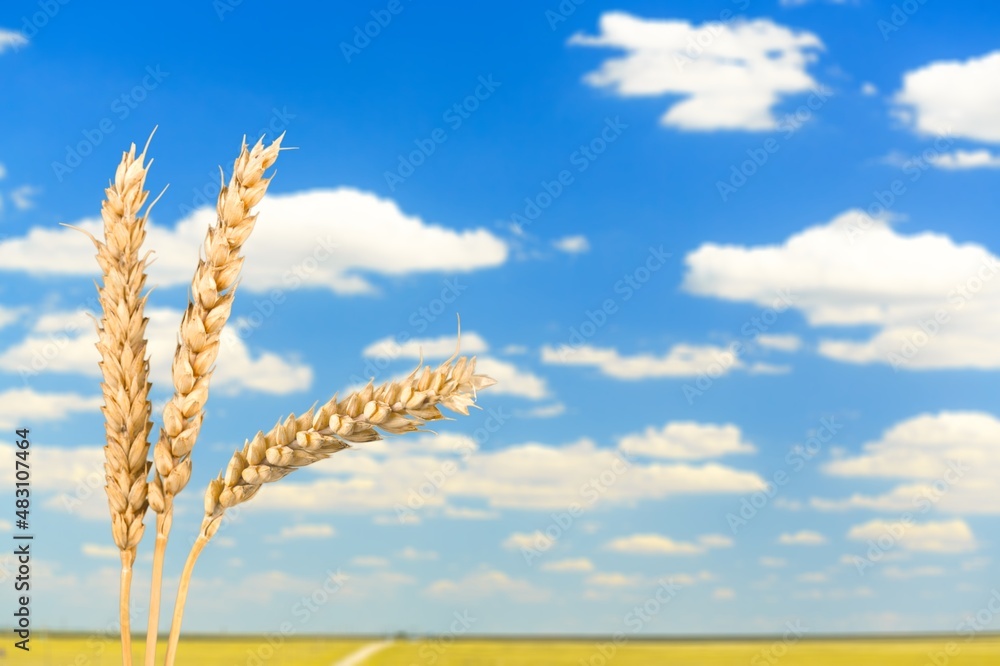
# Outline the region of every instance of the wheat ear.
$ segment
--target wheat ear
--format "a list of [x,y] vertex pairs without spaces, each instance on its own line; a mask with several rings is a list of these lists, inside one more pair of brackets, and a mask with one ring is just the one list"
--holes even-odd
[[122,157],[102,205],[105,242],[91,237],[97,248],[97,260],[103,272],[103,286],[98,287],[102,316],[98,324],[100,362],[106,433],[106,488],[112,520],[112,536],[121,553],[120,616],[123,664],[131,666],[130,588],[137,547],[144,532],[143,520],[147,507],[147,477],[151,405],[148,396],[150,388],[145,329],[148,321],[143,315],[147,296],[142,294],[146,279],[146,260],[138,254],[145,237],[146,216],[138,215],[149,193],[143,188],[149,165],[144,165],[146,150],[137,156],[135,144]]
[[281,479],[297,469],[326,458],[354,443],[364,443],[382,439],[382,433],[401,434],[418,430],[424,423],[444,418],[438,407],[442,405],[453,411],[467,415],[469,406],[474,405],[477,391],[497,383],[491,377],[475,374],[475,357],[449,360],[432,370],[429,366],[419,367],[404,380],[389,382],[375,388],[372,383],[341,401],[335,396],[317,410],[313,408],[301,416],[290,415],[267,433],[259,432],[232,456],[225,472],[210,483],[205,495],[205,513],[199,534],[184,567],[177,597],[167,652],[166,666],[172,666],[178,643],[185,601],[194,565],[203,548],[218,530],[226,510],[251,499],[264,484]]
[[201,427],[212,373],[219,349],[221,331],[229,318],[243,261],[240,251],[255,226],[256,216],[251,211],[262,199],[271,180],[263,175],[278,158],[282,136],[265,148],[261,139],[249,150],[245,140],[228,184],[222,183],[217,203],[217,224],[208,229],[204,245],[204,256],[200,259],[192,281],[189,303],[181,321],[179,340],[172,366],[174,396],[165,404],[160,435],[154,449],[155,473],[149,487],[149,504],[157,514],[157,533],[154,556],[145,664],[153,666],[158,631],[163,561],[172,524],[173,499],[188,483],[191,473],[191,452]]

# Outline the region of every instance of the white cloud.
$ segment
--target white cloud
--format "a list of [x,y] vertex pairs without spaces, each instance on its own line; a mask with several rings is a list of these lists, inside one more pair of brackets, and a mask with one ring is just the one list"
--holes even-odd
[[389,566],[389,562],[386,558],[377,556],[357,556],[352,559],[350,563],[356,566],[368,568],[381,568]]
[[1000,419],[984,412],[947,411],[934,414],[921,414],[898,423],[885,431],[878,440],[865,443],[859,455],[836,458],[823,466],[827,474],[850,478],[903,479],[903,483],[880,495],[856,494],[841,500],[811,499],[811,506],[823,510],[838,510],[858,508],[887,511],[926,511],[933,507],[942,512],[961,514],[1000,513],[994,498],[1000,494]]
[[89,543],[84,543],[81,547],[81,552],[88,557],[112,559],[120,559],[120,551],[115,545],[101,545]]
[[723,587],[713,589],[712,598],[716,600],[726,601],[734,599],[736,595],[735,591],[731,588]]
[[555,542],[553,538],[538,530],[531,533],[514,532],[502,544],[504,548],[511,550],[530,550],[545,551],[552,547]]
[[921,566],[905,568],[893,565],[885,567],[882,571],[882,575],[887,578],[904,580],[919,577],[930,577],[945,575],[945,568],[938,566]]
[[873,96],[878,94],[878,88],[873,83],[869,82],[864,82],[862,85],[860,90],[863,95],[868,96]]
[[760,346],[784,352],[794,352],[799,350],[802,345],[802,341],[798,336],[791,334],[761,334],[757,336],[756,341]]
[[939,168],[947,170],[963,170],[979,168],[1000,168],[1000,155],[985,149],[977,150],[959,150],[949,153],[937,153],[929,159],[930,163]]
[[628,575],[617,572],[605,572],[603,573],[596,573],[586,578],[586,583],[593,586],[618,588],[623,587],[636,587],[644,581],[641,575]]
[[549,405],[544,405],[525,410],[519,411],[515,413],[521,418],[551,418],[559,416],[566,412],[566,407],[562,402],[557,402]]
[[0,54],[9,49],[13,49],[24,45],[28,43],[28,41],[21,33],[0,28]]
[[[313,466],[314,476],[299,482],[294,475],[281,484],[270,484],[255,501],[258,510],[266,508],[297,511],[340,512],[391,511],[385,522],[397,522],[400,513],[417,517],[417,511],[404,511],[415,495],[421,500],[419,512],[439,513],[458,498],[483,501],[490,509],[565,510],[573,503],[585,508],[599,501],[603,505],[623,505],[675,495],[742,493],[765,489],[764,480],[755,473],[718,464],[646,463],[628,461],[615,449],[598,447],[587,439],[563,446],[528,443],[472,453],[467,445],[450,452],[420,451],[418,447],[398,447],[389,456],[384,448],[369,451],[361,446],[338,453],[334,462]],[[617,482],[595,486],[590,480],[613,475]],[[441,478],[431,492],[417,493],[432,478]],[[324,499],[334,496],[341,500],[332,504]]]
[[434,551],[422,551],[412,547],[407,546],[398,553],[398,557],[402,559],[414,561],[423,561],[438,560],[438,553]]
[[541,358],[544,363],[558,365],[596,366],[602,374],[621,380],[635,380],[664,377],[694,377],[713,368],[724,374],[730,370],[742,367],[742,362],[727,348],[705,345],[676,344],[665,355],[641,354],[625,356],[613,348],[601,348],[585,345],[574,347],[567,345],[556,347],[545,345],[541,351]]
[[546,380],[530,371],[520,368],[509,362],[491,357],[484,356],[477,359],[477,373],[485,374],[497,380],[497,384],[490,387],[491,394],[503,394],[516,396],[534,400],[541,400],[549,397],[550,393]]
[[547,562],[541,564],[541,570],[550,572],[561,573],[584,573],[594,571],[594,564],[587,558],[572,558]]
[[762,131],[773,129],[777,124],[773,111],[783,97],[816,88],[818,84],[805,70],[823,47],[819,38],[810,32],[797,32],[766,19],[707,23],[697,26],[683,20],[647,20],[619,12],[606,12],[600,18],[601,34],[595,37],[578,34],[570,39],[571,44],[624,50],[626,55],[606,60],[599,70],[586,75],[585,81],[593,86],[608,88],[622,97],[651,97],[682,96],[661,118],[662,124],[689,131],[734,130]]
[[41,393],[29,388],[23,389],[9,389],[0,393],[0,428],[7,429],[15,427],[21,427],[34,420],[56,421],[65,419],[76,413],[98,413],[104,401],[100,396],[88,397],[73,393]]
[[689,293],[770,307],[781,305],[778,292],[814,326],[874,326],[876,331],[865,338],[832,337],[820,341],[819,354],[836,360],[857,364],[886,363],[898,369],[919,370],[942,368],[1000,368],[1000,346],[995,344],[995,333],[1000,327],[1000,279],[991,279],[1000,268],[1000,260],[979,244],[957,244],[945,235],[927,232],[903,236],[884,220],[872,219],[857,209],[843,213],[827,224],[812,226],[775,245],[749,246],[705,244],[688,255],[684,287]]
[[[412,338],[400,344],[391,335],[369,344],[363,351],[364,357],[375,357],[389,359],[405,358],[444,359],[450,357],[458,347],[458,337],[445,335],[435,338]],[[481,354],[489,349],[487,342],[478,334],[474,332],[466,332],[461,335],[461,354],[466,355]]]
[[827,542],[827,538],[818,532],[807,530],[803,530],[795,533],[782,533],[777,540],[778,544],[787,545],[819,546]]
[[553,242],[553,246],[560,251],[569,254],[579,254],[588,252],[590,248],[589,242],[585,236],[579,235],[573,235],[564,237]]
[[948,521],[931,521],[923,523],[908,522],[903,520],[889,521],[878,519],[852,527],[848,533],[848,538],[864,542],[871,541],[887,540],[891,543],[897,543],[903,549],[916,552],[955,553],[969,552],[977,549],[978,545],[972,531],[964,521],[959,519]]
[[443,512],[444,517],[460,520],[492,520],[499,517],[499,513],[495,511],[467,508],[461,507],[445,506]]
[[330,524],[297,524],[299,525],[287,526],[282,528],[279,534],[279,540],[292,539],[314,539],[329,538],[337,535],[335,530]]
[[770,568],[784,568],[787,564],[787,560],[783,558],[763,556],[759,558],[758,562],[762,566]]
[[41,192],[40,189],[27,185],[22,185],[10,191],[9,196],[15,207],[19,210],[26,210],[31,208],[35,205],[31,198]]
[[732,424],[716,425],[686,421],[670,422],[659,429],[648,427],[644,433],[627,435],[619,440],[619,447],[631,456],[638,455],[661,458],[693,460],[715,458],[730,454],[743,454],[754,453],[756,449],[752,444],[743,439],[740,429]]
[[981,141],[1000,143],[1000,122],[995,111],[1000,105],[1000,86],[995,85],[1000,78],[1000,50],[966,60],[937,61],[904,74],[902,89],[895,95],[899,116],[916,131],[925,134],[945,134]]
[[[94,345],[97,337],[92,320],[82,310],[75,312],[59,312],[43,315],[35,321],[27,338],[0,353],[0,369],[30,377],[37,372],[58,372],[100,377],[99,354]],[[231,396],[247,390],[278,394],[298,392],[309,388],[312,380],[311,367],[272,352],[252,353],[247,344],[230,326],[222,331],[218,361],[212,380],[212,389]],[[151,380],[155,386],[172,386],[171,367],[182,311],[166,308],[147,308],[145,313],[148,318],[147,333]]]
[[[365,294],[377,291],[368,275],[398,276],[428,272],[462,273],[502,265],[508,257],[505,243],[484,229],[457,231],[404,214],[394,201],[350,188],[337,188],[266,197],[259,206],[260,221],[245,246],[246,262],[240,288],[255,292],[294,289],[300,285],[326,289],[341,294]],[[72,229],[35,227],[25,236],[0,242],[0,267],[40,275],[94,276],[97,272],[90,241]],[[157,250],[157,259],[149,268],[150,286],[189,285],[207,227],[215,222],[215,209],[206,207],[194,211],[171,228],[148,224],[147,247]],[[98,219],[87,219],[74,224],[102,238],[102,225]],[[465,287],[451,279],[445,287],[456,298]]]
[[623,553],[649,555],[693,555],[702,554],[711,548],[732,547],[732,540],[721,535],[706,535],[699,537],[697,543],[677,541],[663,535],[651,533],[645,533],[616,538],[605,545],[608,550]]
[[470,600],[502,596],[516,602],[527,603],[543,602],[551,597],[549,590],[537,588],[527,580],[513,578],[501,571],[486,569],[468,575],[458,580],[443,579],[434,582],[426,588],[425,593],[429,596],[436,598]]
[[5,165],[2,163],[0,163],[0,180],[3,180],[7,175],[7,171]]

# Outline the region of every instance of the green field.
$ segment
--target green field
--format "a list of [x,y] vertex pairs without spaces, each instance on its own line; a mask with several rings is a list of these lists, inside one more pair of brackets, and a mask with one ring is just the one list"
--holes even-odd
[[[399,641],[363,662],[367,666],[578,666],[582,664],[625,666],[668,664],[676,666],[901,666],[1000,666],[1000,637],[985,637],[974,641],[954,640],[950,656],[947,652],[950,638],[847,640],[809,640],[786,646],[780,640],[708,642],[637,642],[620,646],[613,654],[607,643],[581,641],[567,642],[545,641]],[[265,639],[216,639],[183,640],[177,664],[220,666],[330,666],[371,641],[362,639],[294,639],[277,646]],[[39,637],[33,640],[30,655],[4,646],[7,655],[0,658],[0,664],[63,666],[110,666],[122,663],[115,641],[82,637]],[[142,643],[135,644],[136,657],[140,656]]]

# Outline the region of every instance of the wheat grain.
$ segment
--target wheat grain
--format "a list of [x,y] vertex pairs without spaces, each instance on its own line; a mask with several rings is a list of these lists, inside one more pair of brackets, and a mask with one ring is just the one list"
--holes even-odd
[[137,548],[144,531],[143,520],[147,507],[147,477],[150,467],[148,459],[151,405],[148,396],[150,388],[145,331],[148,320],[143,315],[147,296],[142,294],[145,283],[146,259],[138,254],[145,237],[146,216],[138,215],[149,194],[144,185],[149,165],[144,165],[146,150],[137,156],[135,144],[122,157],[102,205],[104,243],[91,236],[97,250],[97,260],[103,272],[103,285],[98,288],[102,316],[99,322],[97,347],[100,352],[106,435],[105,458],[106,488],[112,520],[112,536],[121,553],[120,615],[124,664],[131,665],[129,605],[132,570]]
[[240,252],[254,227],[257,216],[250,210],[262,200],[271,179],[262,176],[277,161],[283,134],[266,148],[260,139],[250,150],[244,140],[228,184],[222,182],[217,204],[217,225],[209,227],[204,243],[204,257],[200,259],[192,280],[189,302],[181,321],[179,339],[172,366],[174,395],[165,405],[159,439],[154,448],[155,473],[149,488],[149,504],[157,514],[157,537],[154,555],[149,623],[147,630],[146,665],[153,666],[158,629],[163,560],[172,524],[174,496],[186,486],[191,476],[191,454],[201,427],[213,369],[219,350],[221,333],[230,315],[243,259]]
[[194,565],[203,548],[218,530],[226,510],[251,499],[265,483],[277,481],[299,468],[326,458],[354,444],[382,440],[382,433],[401,434],[418,430],[424,423],[444,418],[439,405],[464,415],[475,402],[477,391],[497,383],[491,377],[475,374],[475,357],[450,359],[433,370],[428,366],[419,367],[404,380],[387,382],[376,388],[372,384],[340,401],[336,395],[317,410],[313,408],[300,416],[290,415],[267,433],[260,432],[233,455],[224,473],[210,483],[205,496],[205,514],[200,531],[182,573],[167,652],[166,666],[172,666],[176,653],[186,595]]

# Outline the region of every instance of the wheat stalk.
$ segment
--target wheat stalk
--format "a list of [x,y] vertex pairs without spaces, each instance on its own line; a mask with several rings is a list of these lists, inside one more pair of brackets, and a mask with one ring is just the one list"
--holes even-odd
[[229,318],[243,261],[240,251],[255,226],[256,215],[250,212],[263,198],[271,179],[262,176],[275,162],[280,149],[282,135],[266,148],[260,139],[250,150],[244,140],[228,184],[223,181],[217,203],[217,224],[208,229],[204,244],[204,257],[200,259],[192,281],[188,306],[181,321],[179,339],[172,366],[174,395],[165,405],[160,436],[154,448],[155,473],[149,488],[149,504],[158,515],[146,649],[146,666],[153,666],[158,631],[163,562],[173,518],[173,499],[188,483],[191,473],[191,452],[201,428],[212,373],[219,349],[221,332]]
[[123,663],[131,666],[130,588],[137,547],[144,532],[143,518],[147,508],[147,477],[150,467],[148,457],[151,407],[148,397],[150,386],[145,330],[148,321],[143,314],[148,294],[141,295],[146,279],[146,260],[138,254],[145,237],[146,217],[138,215],[149,194],[144,185],[149,165],[144,165],[146,149],[136,157],[134,143],[121,159],[113,181],[105,191],[106,197],[102,205],[105,242],[89,236],[97,248],[97,260],[103,272],[103,286],[98,287],[102,316],[99,322],[97,347],[100,352],[106,435],[105,457],[106,488],[112,520],[112,536],[121,553],[120,617]]
[[165,665],[173,666],[178,643],[185,601],[194,565],[205,546],[218,530],[226,510],[251,499],[264,484],[281,479],[297,469],[326,458],[354,443],[364,443],[382,439],[382,433],[401,434],[418,430],[424,423],[444,418],[438,406],[466,415],[475,402],[477,391],[496,383],[491,377],[475,374],[475,357],[450,359],[433,370],[428,366],[417,367],[405,380],[387,382],[376,388],[372,383],[340,402],[336,395],[319,409],[312,409],[300,416],[290,415],[267,433],[259,432],[233,455],[224,473],[210,483],[205,495],[205,514],[199,533],[183,569],[174,612]]

